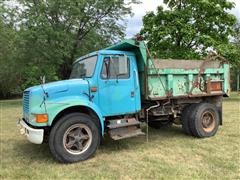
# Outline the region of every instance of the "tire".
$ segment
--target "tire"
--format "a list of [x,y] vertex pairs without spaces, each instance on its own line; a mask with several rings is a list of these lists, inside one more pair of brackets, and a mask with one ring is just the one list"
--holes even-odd
[[207,103],[203,103],[196,105],[193,109],[191,113],[189,124],[190,130],[191,131],[193,136],[201,138],[214,136],[217,132],[218,128],[219,128],[220,120],[219,114],[217,108],[213,104]]
[[148,126],[155,129],[166,128],[168,128],[172,126],[172,122],[170,120],[168,121],[155,121],[153,120],[148,122]]
[[189,124],[190,120],[191,112],[192,112],[196,105],[197,104],[192,104],[187,106],[186,106],[183,111],[181,117],[182,125],[183,131],[184,129],[185,134],[190,135],[192,135],[192,133],[190,129],[190,122]]
[[55,124],[51,130],[49,138],[49,147],[51,152],[55,159],[62,163],[71,163],[86,160],[94,155],[99,145],[100,141],[100,134],[99,130],[96,125],[92,120],[90,116],[82,113],[72,113],[63,117]]

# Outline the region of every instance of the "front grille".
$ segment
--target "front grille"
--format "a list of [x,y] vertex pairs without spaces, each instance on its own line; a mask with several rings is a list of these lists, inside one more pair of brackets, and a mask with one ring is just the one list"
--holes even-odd
[[29,98],[30,92],[28,91],[24,91],[23,96],[23,109],[24,113],[29,113]]

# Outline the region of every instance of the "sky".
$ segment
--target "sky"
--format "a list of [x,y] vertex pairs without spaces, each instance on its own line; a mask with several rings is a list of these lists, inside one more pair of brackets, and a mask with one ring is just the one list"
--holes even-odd
[[[164,6],[163,1],[164,0],[141,0],[142,4],[132,5],[132,8],[134,15],[133,17],[129,17],[126,19],[127,21],[126,38],[130,38],[134,36],[135,34],[139,32],[142,26],[142,19],[145,14],[150,11],[156,11],[157,6],[162,5]],[[235,3],[235,8],[231,10],[231,13],[237,16],[240,21],[240,0],[229,0]]]

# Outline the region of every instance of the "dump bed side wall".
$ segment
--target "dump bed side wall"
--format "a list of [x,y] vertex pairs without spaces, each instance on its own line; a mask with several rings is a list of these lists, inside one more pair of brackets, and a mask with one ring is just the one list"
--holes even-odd
[[174,98],[183,97],[193,97],[206,96],[221,95],[225,95],[229,94],[230,90],[229,81],[229,64],[225,62],[216,61],[212,61],[190,60],[151,60],[154,65],[150,65],[149,69],[148,67],[147,84],[148,93],[144,95],[146,99],[164,99],[170,97]]

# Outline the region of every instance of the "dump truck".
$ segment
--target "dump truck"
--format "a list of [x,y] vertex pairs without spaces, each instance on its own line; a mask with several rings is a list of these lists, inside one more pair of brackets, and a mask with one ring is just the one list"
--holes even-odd
[[219,126],[223,124],[222,115],[222,100],[224,96],[229,96],[230,91],[229,78],[229,65],[227,61],[221,57],[211,56],[204,60],[187,60],[155,59],[152,57],[145,43],[136,39],[128,39],[99,51],[91,53],[76,60],[73,64],[72,72],[69,79],[50,83],[45,83],[26,89],[23,94],[23,117],[17,121],[20,127],[20,132],[25,135],[30,142],[37,144],[48,143],[51,153],[59,162],[66,163],[71,163],[88,159],[94,155],[101,141],[107,136],[114,140],[118,140],[146,134],[141,129],[142,122],[145,122],[149,127],[159,129],[160,132],[162,127],[169,127],[173,124],[180,125],[186,134],[194,137],[203,138],[214,136],[218,130]]

